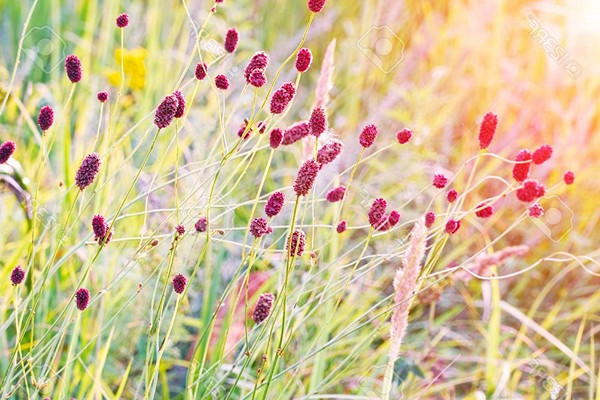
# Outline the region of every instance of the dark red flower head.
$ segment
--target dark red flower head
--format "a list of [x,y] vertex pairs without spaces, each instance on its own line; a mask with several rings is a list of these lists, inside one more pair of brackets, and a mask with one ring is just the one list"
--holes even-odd
[[342,151],[343,147],[343,142],[334,139],[327,143],[318,150],[316,159],[318,163],[324,165],[333,162],[339,155]]
[[294,84],[289,82],[283,84],[280,88],[276,90],[273,94],[270,105],[270,110],[272,114],[279,114],[283,113],[290,103],[295,96],[296,90]]
[[299,230],[295,230],[290,238],[288,238],[286,245],[286,249],[291,257],[295,254],[297,256],[301,256],[305,249],[305,235],[303,231]]
[[321,11],[325,4],[326,0],[308,0],[308,7],[311,12],[316,13],[317,13]]
[[433,178],[433,186],[434,186],[439,189],[442,189],[447,186],[448,180],[443,174],[435,174]]
[[551,158],[553,151],[552,147],[546,144],[541,146],[533,152],[532,159],[533,163],[538,164],[538,165],[543,163]]
[[25,277],[25,271],[20,265],[18,266],[17,266],[12,270],[10,278],[12,283],[14,286],[18,285],[23,282],[23,281]]
[[393,227],[399,222],[400,218],[400,213],[395,210],[394,210],[390,212],[388,219],[388,224],[391,226],[389,227]]
[[491,143],[495,134],[496,129],[497,125],[498,119],[496,115],[490,112],[488,112],[484,117],[480,127],[479,137],[480,147],[482,149],[487,149]]
[[54,120],[54,110],[50,106],[46,105],[41,108],[38,115],[38,121],[37,119],[38,124],[43,132],[47,131],[52,125]]
[[575,176],[573,172],[572,171],[568,171],[564,174],[563,178],[564,182],[568,185],[569,185],[573,184],[575,180]]
[[294,185],[294,190],[297,196],[306,196],[314,184],[318,172],[320,168],[319,164],[315,160],[311,159],[304,162],[300,168],[297,174]]
[[337,187],[329,191],[326,196],[327,201],[331,202],[332,203],[337,202],[342,200],[346,192],[346,187],[342,185],[342,186]]
[[197,63],[195,70],[195,77],[199,80],[203,80],[205,79],[207,75],[208,67],[206,63]]
[[493,215],[494,211],[495,211],[493,206],[491,205],[486,205],[489,203],[485,202],[481,202],[483,203],[478,204],[476,208],[477,209],[476,214],[477,217],[482,218],[488,218]]
[[368,217],[370,225],[377,230],[382,224],[384,224],[386,220],[386,216],[387,202],[382,198],[376,198],[373,202],[368,213]]
[[259,88],[265,85],[267,81],[267,78],[263,69],[254,69],[250,74],[248,79],[248,83],[254,87]]
[[375,125],[371,125],[373,124],[365,126],[365,127],[361,133],[359,138],[359,142],[362,147],[367,148],[371,147],[373,144],[375,140],[378,135],[378,129]]
[[93,232],[95,236],[94,240],[98,242],[99,245],[105,244],[109,243],[112,237],[112,232],[108,232],[110,226],[106,222],[104,217],[101,215],[95,215],[92,219],[92,226]]
[[336,231],[341,234],[342,233],[346,231],[347,227],[347,223],[345,220],[341,220],[343,221],[340,221],[336,228]]
[[436,218],[436,216],[434,212],[430,211],[426,213],[425,218],[425,225],[427,228],[431,228],[435,222]]
[[529,216],[533,218],[538,218],[544,215],[544,210],[542,206],[538,203],[534,203],[528,208]]
[[179,294],[183,293],[187,284],[187,280],[185,276],[181,274],[177,274],[173,279],[172,282],[173,286],[173,290],[178,294]]
[[410,129],[404,128],[396,134],[397,139],[400,144],[404,144],[408,142],[412,137],[413,133]]
[[226,75],[217,75],[215,78],[215,86],[219,89],[223,90],[227,90],[229,87],[229,81]]
[[458,192],[454,189],[450,189],[447,193],[446,198],[447,196],[447,200],[449,203],[453,203],[458,197]]
[[306,72],[309,68],[312,62],[312,58],[313,58],[311,51],[307,48],[303,48],[298,51],[295,65],[297,70],[301,73]]
[[256,52],[245,69],[245,77],[247,82],[250,83],[249,80],[250,75],[255,69],[259,69],[265,71],[268,65],[269,61],[269,56],[264,52]]
[[65,60],[65,69],[69,79],[72,83],[76,83],[80,81],[82,77],[82,70],[81,63],[79,59],[76,55],[70,54],[72,55],[67,56]]
[[236,28],[230,28],[227,32],[224,45],[225,50],[229,53],[233,53],[237,49],[239,38],[239,34]]
[[5,164],[15,151],[16,150],[16,146],[14,142],[10,141],[7,141],[0,145],[0,164]]
[[155,113],[154,122],[156,126],[160,129],[165,128],[170,125],[174,118],[178,110],[178,99],[175,95],[171,95],[165,97],[159,105]]
[[283,138],[283,133],[282,129],[278,128],[274,128],[270,133],[270,147],[274,149],[275,149],[281,145]]
[[257,325],[261,323],[268,318],[271,313],[274,304],[275,298],[274,294],[269,293],[265,293],[260,295],[258,300],[253,311],[252,318]]
[[312,112],[309,121],[310,128],[311,134],[317,137],[324,133],[327,128],[327,117],[325,111],[325,109],[321,107],[316,107]]
[[76,174],[75,178],[75,182],[78,187],[83,190],[92,184],[99,170],[101,163],[100,156],[96,153],[92,153],[86,156]]
[[104,91],[99,91],[97,95],[97,99],[102,103],[106,102],[108,100],[109,96],[108,92]]
[[88,289],[84,288],[79,288],[81,289],[78,289],[75,296],[76,304],[77,308],[82,311],[86,309],[88,306],[90,298],[90,293]]
[[207,229],[207,219],[206,217],[202,217],[198,219],[198,220],[195,224],[195,228],[197,232],[205,232]]
[[545,195],[545,186],[536,180],[526,180],[520,188],[516,192],[517,197],[520,201],[527,202],[531,202]]
[[116,18],[116,23],[117,27],[122,28],[124,28],[128,26],[129,22],[129,18],[128,14],[124,13],[123,13]]
[[285,195],[281,192],[277,191],[272,194],[265,205],[265,213],[268,217],[272,217],[276,216],[280,212],[283,207],[285,200]]
[[283,138],[281,144],[284,145],[289,145],[294,143],[309,135],[310,133],[310,128],[309,123],[305,121],[301,121],[294,124],[287,128],[283,135]]
[[237,133],[238,137],[243,138],[243,140],[245,140],[249,138],[251,134],[252,130],[252,128],[248,128],[248,126],[249,120],[245,118],[243,122],[240,126]]
[[461,224],[461,221],[459,220],[450,219],[446,224],[445,228],[445,232],[451,235],[455,234],[460,228]]
[[185,111],[186,103],[185,99],[181,92],[178,90],[173,93],[173,94],[177,99],[178,103],[177,105],[177,109],[174,115],[175,118],[180,118],[184,115]]
[[268,226],[267,220],[263,217],[254,218],[251,222],[250,227],[250,232],[255,238],[259,238],[266,234],[272,233],[272,228]]
[[514,165],[513,170],[513,178],[519,182],[521,182],[528,178],[531,166],[531,162],[532,156],[530,150],[524,149],[519,151],[514,161],[520,162]]
[[175,228],[176,233],[178,236],[182,236],[184,235],[186,230],[184,226],[182,225],[177,225]]

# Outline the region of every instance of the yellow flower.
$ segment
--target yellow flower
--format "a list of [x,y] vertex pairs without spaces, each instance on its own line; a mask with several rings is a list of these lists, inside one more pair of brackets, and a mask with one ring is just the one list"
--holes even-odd
[[[137,48],[132,50],[124,49],[123,58],[123,67],[125,79],[125,86],[130,88],[133,90],[139,90],[143,89],[146,83],[146,74],[145,59],[147,55],[147,51],[142,48]],[[115,61],[118,67],[118,70],[111,70],[107,72],[107,77],[110,84],[115,87],[120,87],[121,83],[121,72],[120,68],[121,62],[121,49],[115,49],[114,56]]]

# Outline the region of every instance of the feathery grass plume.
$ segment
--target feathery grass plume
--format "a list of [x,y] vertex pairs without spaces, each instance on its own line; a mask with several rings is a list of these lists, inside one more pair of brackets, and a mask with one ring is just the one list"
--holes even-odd
[[568,171],[563,175],[563,179],[565,183],[565,184],[570,185],[574,183],[575,179],[575,175],[572,171]]
[[546,144],[545,144],[536,149],[532,155],[532,160],[534,164],[538,164],[538,165],[543,163],[551,158],[553,151],[552,147]]
[[84,311],[88,306],[90,298],[90,293],[88,289],[84,288],[79,288],[81,289],[78,289],[75,296],[76,304],[77,308],[81,311]]
[[396,137],[398,141],[400,144],[404,144],[408,142],[412,137],[414,133],[409,129],[405,128],[398,132],[397,131]]
[[302,139],[310,134],[310,128],[309,123],[305,121],[301,121],[293,124],[285,130],[281,144],[284,145],[289,145],[294,143]]
[[75,178],[75,182],[78,187],[83,190],[89,186],[94,182],[95,177],[99,171],[101,164],[101,160],[99,155],[95,152],[86,156],[76,174]]
[[325,109],[321,107],[316,107],[312,112],[309,121],[310,131],[313,136],[318,137],[326,130],[328,125],[327,118],[325,111]]
[[185,111],[186,103],[185,98],[181,92],[182,91],[176,90],[173,94],[177,99],[178,102],[176,111],[174,115],[175,118],[180,118],[184,115]]
[[10,277],[13,286],[20,285],[18,284],[22,283],[25,277],[25,270],[19,265],[12,270]]
[[204,80],[205,79],[207,75],[208,67],[206,63],[197,63],[195,70],[195,75],[196,79],[200,80]]
[[154,120],[155,125],[160,129],[166,128],[170,125],[174,118],[178,110],[178,98],[174,94],[164,97],[164,98],[159,105],[156,110]]
[[466,265],[459,271],[455,275],[456,279],[465,282],[469,282],[473,277],[473,275],[469,274],[467,270],[479,276],[485,277],[490,276],[491,267],[500,265],[509,258],[514,257],[523,257],[528,253],[529,247],[525,245],[520,245],[518,246],[511,246],[490,254],[485,253],[478,256],[470,263]]
[[319,164],[313,159],[309,159],[303,163],[298,172],[295,181],[294,186],[294,190],[297,196],[306,196],[314,184],[318,172],[320,168]]
[[339,155],[342,151],[343,147],[343,144],[340,140],[333,139],[327,143],[318,150],[316,160],[319,164],[324,165],[333,162]]
[[117,27],[122,28],[124,28],[128,26],[129,22],[129,18],[128,14],[125,13],[121,13],[116,19],[116,23]]
[[229,81],[227,77],[227,76],[221,74],[216,76],[214,81],[216,87],[222,90],[227,90],[229,87]]
[[277,215],[282,210],[285,200],[285,195],[281,192],[277,191],[277,192],[272,193],[264,207],[265,212],[268,217],[273,217]]
[[343,220],[339,222],[336,228],[336,231],[340,234],[346,231],[347,227],[347,222],[344,220]]
[[237,49],[239,40],[239,34],[236,28],[231,28],[227,31],[225,40],[224,45],[225,50],[229,53],[233,53]]
[[479,137],[480,149],[487,149],[491,143],[495,134],[496,129],[497,125],[498,119],[496,115],[490,112],[488,112],[484,117],[480,126]]
[[342,200],[346,192],[346,187],[342,185],[342,186],[337,187],[329,191],[326,196],[327,201],[331,202],[332,203],[337,202]]
[[333,86],[333,74],[335,66],[334,53],[335,53],[336,39],[333,39],[329,44],[326,50],[321,68],[320,74],[315,91],[315,100],[314,107],[325,107],[329,102],[329,94]]
[[7,141],[0,145],[0,164],[5,164],[15,151],[16,150],[16,146],[14,142],[10,141]]
[[44,134],[53,124],[54,120],[54,110],[50,106],[46,105],[41,108],[39,112],[37,122]]
[[410,234],[410,242],[407,250],[405,256],[402,261],[402,267],[397,269],[393,284],[394,290],[394,309],[391,319],[391,343],[389,353],[389,365],[393,366],[399,354],[402,341],[405,335],[408,322],[408,317],[417,283],[422,267],[421,263],[425,253],[427,237],[427,230],[424,219],[420,218],[415,224]]
[[519,182],[526,180],[529,175],[530,170],[531,166],[531,162],[532,156],[530,150],[524,149],[519,151],[515,159],[518,163],[514,165],[513,170],[513,178]]
[[72,83],[76,83],[80,81],[82,77],[82,68],[81,63],[79,59],[76,55],[72,54],[67,56],[65,60],[64,66],[68,77]]
[[297,70],[301,73],[306,72],[309,68],[312,62],[313,57],[311,51],[307,48],[301,48],[297,53],[295,65]]
[[195,222],[195,227],[196,231],[202,233],[202,232],[206,232],[207,228],[207,218],[205,217],[200,217],[196,223]]
[[270,145],[271,148],[274,149],[278,148],[282,143],[283,137],[283,130],[279,128],[274,128],[270,133],[269,141]]
[[249,228],[250,232],[255,238],[259,238],[263,236],[272,232],[273,231],[271,227],[269,227],[266,219],[262,217],[259,217],[252,220]]
[[258,300],[253,311],[252,318],[255,323],[259,324],[268,318],[271,313],[274,304],[275,296],[270,293],[265,293],[260,295]]
[[109,96],[108,92],[106,91],[99,91],[97,95],[97,99],[102,103],[106,102],[108,100]]

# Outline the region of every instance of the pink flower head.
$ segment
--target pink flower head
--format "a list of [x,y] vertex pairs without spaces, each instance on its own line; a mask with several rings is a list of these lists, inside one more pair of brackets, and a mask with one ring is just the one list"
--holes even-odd
[[97,95],[97,99],[102,103],[106,102],[108,100],[109,96],[108,92],[104,91],[99,91]]
[[404,144],[408,142],[412,137],[413,133],[410,129],[404,128],[396,134],[397,139],[400,144]]
[[224,46],[225,50],[229,53],[234,53],[237,48],[239,40],[239,34],[236,28],[231,28],[227,31]]
[[394,210],[390,212],[388,219],[388,224],[391,226],[389,227],[393,227],[399,222],[400,218],[400,213],[395,210]]
[[347,227],[347,222],[344,220],[343,220],[339,222],[336,228],[336,231],[340,234],[346,231]]
[[551,158],[553,151],[552,147],[546,144],[541,146],[533,152],[532,159],[533,163],[538,164],[538,165],[543,163]]
[[16,150],[16,146],[14,142],[10,141],[7,141],[0,145],[0,164],[5,164],[15,151]]
[[223,90],[227,90],[229,87],[229,81],[227,77],[227,76],[221,74],[216,76],[214,81],[217,88]]
[[195,77],[199,80],[203,80],[205,79],[207,75],[208,67],[206,63],[197,63],[195,70]]
[[569,185],[573,184],[575,180],[575,176],[573,172],[571,171],[566,171],[563,177],[564,182],[568,185]]
[[375,140],[378,135],[378,128],[374,125],[371,124],[364,127],[364,128],[360,135],[359,140],[360,145],[365,148],[368,148],[372,146]]
[[316,107],[312,112],[309,121],[310,128],[312,136],[319,137],[323,133],[324,133],[327,128],[327,117],[324,108],[320,107]]
[[307,48],[301,48],[298,52],[297,54],[296,61],[295,65],[297,70],[301,73],[306,72],[309,68],[312,62],[312,58],[313,58],[311,51]]
[[265,85],[267,81],[267,78],[263,69],[254,69],[250,74],[248,80],[249,84],[257,88],[259,88]]
[[522,149],[524,150],[520,150],[514,161],[521,162],[514,165],[513,170],[513,178],[519,182],[526,180],[529,174],[531,166],[531,162],[532,156],[530,151],[526,149]]
[[109,232],[109,226],[106,222],[104,217],[101,215],[95,215],[92,219],[92,229],[95,236],[94,240],[98,242],[99,245],[108,244],[112,237],[112,232]]
[[184,235],[186,230],[184,226],[180,224],[175,227],[175,231],[177,236],[182,236]]
[[326,196],[327,201],[331,202],[332,203],[340,201],[343,199],[346,192],[346,187],[342,185],[342,186],[337,187],[329,191]]
[[75,55],[72,54],[66,57],[64,66],[68,77],[72,83],[76,83],[80,81],[82,77],[82,69],[80,59]]
[[447,186],[448,180],[443,174],[435,174],[433,178],[433,186],[434,186],[439,189],[442,189]]
[[187,284],[187,280],[185,276],[181,274],[176,274],[172,281],[173,289],[177,294],[179,294],[183,293],[185,289]]
[[266,204],[264,209],[265,213],[268,217],[273,217],[279,214],[283,207],[285,201],[285,197],[283,193],[278,191],[273,193],[269,198]]
[[326,0],[308,0],[308,7],[311,12],[316,13],[317,13],[321,11],[325,4]]
[[265,121],[260,120],[257,124],[257,128],[260,134],[263,134],[265,132],[267,125],[265,122]]
[[447,193],[446,198],[447,196],[447,200],[449,203],[453,203],[458,197],[458,192],[454,189],[450,189]]
[[155,125],[160,129],[165,128],[170,125],[174,118],[177,112],[179,107],[178,103],[179,103],[177,96],[173,95],[164,97],[159,105],[156,110],[154,120]]
[[206,231],[207,229],[207,219],[206,217],[202,217],[198,219],[199,220],[195,223],[195,227],[196,231],[201,233]]
[[122,14],[120,14],[116,19],[116,23],[117,27],[122,28],[124,28],[128,26],[129,22],[129,18],[128,14],[124,13]]
[[487,149],[491,143],[494,137],[497,125],[498,119],[496,115],[490,112],[488,112],[484,117],[480,127],[479,135],[480,149]]
[[255,69],[259,69],[265,71],[268,65],[269,61],[269,56],[264,52],[256,52],[245,69],[245,77],[247,82],[250,83],[249,80],[250,75]]
[[258,300],[253,311],[252,317],[253,321],[257,324],[261,323],[268,318],[271,313],[274,304],[275,298],[274,294],[269,293],[265,293],[260,295]]
[[310,128],[309,123],[305,121],[301,121],[294,124],[287,128],[283,135],[282,145],[289,145],[298,141],[310,134]]
[[370,225],[377,230],[386,220],[386,216],[387,202],[382,198],[376,198],[373,202],[368,213],[368,217]]
[[495,211],[493,206],[491,205],[487,206],[487,202],[483,202],[479,204],[478,204],[476,208],[477,209],[476,213],[475,213],[477,217],[482,218],[488,218],[493,215]]
[[520,201],[527,202],[531,202],[545,195],[545,189],[544,185],[540,183],[536,180],[526,180],[520,188],[516,192],[517,197]]
[[425,218],[425,225],[427,228],[431,228],[435,222],[436,218],[436,216],[434,212],[430,211],[426,213]]
[[305,233],[301,230],[295,230],[290,238],[288,238],[286,245],[286,249],[291,257],[295,255],[297,256],[301,256],[305,249]]
[[185,99],[181,92],[178,90],[173,93],[173,94],[177,99],[178,100],[178,104],[176,112],[174,116],[176,118],[180,118],[184,115],[185,111],[186,103]]
[[250,228],[250,232],[255,238],[259,238],[266,234],[272,233],[272,228],[268,226],[267,220],[262,217],[255,218],[251,221]]
[[249,138],[252,131],[252,128],[248,128],[249,119],[244,119],[243,123],[240,126],[237,133],[238,137],[242,138],[243,135],[243,140],[245,140]]
[[533,203],[535,204],[530,205],[528,209],[529,213],[529,216],[533,218],[538,218],[544,215],[544,210],[542,206],[538,203]]
[[461,221],[459,220],[450,219],[446,224],[445,228],[445,232],[451,235],[455,234],[460,228],[461,224]]
[[10,278],[13,285],[14,286],[18,285],[23,282],[23,281],[25,277],[25,270],[19,265],[14,268],[11,273]]
[[306,196],[314,184],[318,172],[320,168],[319,164],[315,160],[311,159],[304,162],[300,168],[297,174],[294,185],[294,190],[297,196]]
[[38,124],[43,132],[47,131],[53,124],[54,120],[54,110],[50,106],[46,105],[41,108],[38,115],[38,121],[37,119]]
[[292,83],[288,82],[283,84],[280,88],[275,91],[272,97],[270,105],[270,110],[272,114],[280,114],[284,112],[287,107],[294,97],[296,92],[295,87]]
[[100,156],[96,153],[92,153],[86,156],[76,174],[75,179],[75,183],[82,191],[93,183],[95,177],[99,171],[100,166],[101,162]]
[[275,149],[281,145],[283,138],[283,133],[282,129],[278,128],[276,128],[270,131],[270,148]]
[[90,293],[88,289],[84,288],[79,288],[81,289],[78,289],[75,296],[76,304],[77,308],[81,311],[84,311],[88,306],[90,298]]
[[323,146],[318,150],[316,159],[318,163],[324,165],[333,162],[339,155],[342,151],[343,147],[343,143],[339,140],[333,139],[328,143]]

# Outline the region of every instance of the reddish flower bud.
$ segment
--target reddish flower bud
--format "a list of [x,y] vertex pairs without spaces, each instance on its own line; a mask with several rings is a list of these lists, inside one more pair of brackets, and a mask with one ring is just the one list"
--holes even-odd
[[108,92],[104,91],[99,91],[97,95],[97,99],[102,103],[106,102],[108,100],[109,96]]
[[268,217],[272,217],[276,216],[280,212],[283,207],[285,200],[285,195],[281,192],[274,192],[269,198],[266,204],[264,209],[265,213]]
[[540,183],[536,180],[526,180],[520,188],[516,192],[517,197],[520,201],[527,202],[531,202],[535,200],[540,197],[544,196],[545,192],[545,188],[543,184]]
[[374,228],[377,229],[384,223],[386,219],[386,215],[387,203],[383,198],[376,198],[373,202],[368,213],[368,217],[370,225]]
[[274,93],[271,100],[270,106],[270,110],[272,114],[279,114],[283,113],[290,103],[295,95],[295,87],[292,83],[288,82],[283,84],[281,88],[277,89]]
[[308,7],[311,12],[316,13],[320,12],[324,6],[326,0],[308,0]]
[[446,224],[445,228],[445,232],[451,235],[455,234],[460,228],[461,224],[461,221],[459,220],[450,219]]
[[306,196],[309,192],[313,185],[316,179],[317,174],[320,168],[319,164],[315,160],[311,159],[304,162],[300,168],[296,177],[294,185],[294,190],[297,196]]
[[274,128],[270,133],[270,147],[274,149],[275,149],[281,145],[283,138],[283,133],[282,129],[278,128]]
[[312,62],[312,58],[313,58],[311,51],[307,48],[303,48],[298,51],[295,65],[297,70],[301,73],[306,72],[309,68]]
[[538,218],[544,215],[544,210],[542,206],[538,203],[535,203],[528,207],[529,216],[533,218]]
[[128,26],[129,22],[129,18],[128,14],[124,13],[123,13],[116,18],[116,23],[117,27],[122,28],[124,28]]
[[340,234],[346,231],[347,227],[347,223],[345,220],[341,220],[343,221],[340,221],[336,228],[336,231]]
[[340,201],[343,199],[346,192],[346,187],[344,186],[339,186],[329,191],[326,196],[327,201],[331,202],[332,203]]
[[530,163],[532,157],[530,151],[526,149],[522,149],[517,155],[515,159],[518,163],[514,165],[513,170],[513,178],[519,182],[521,182],[528,178],[531,166],[531,161]]
[[250,232],[255,238],[259,238],[266,234],[272,233],[272,228],[268,226],[267,220],[262,217],[255,218],[251,221],[250,228]]
[[324,133],[327,128],[327,117],[325,111],[322,107],[316,107],[312,112],[309,121],[310,128],[312,136],[319,137],[323,133]]
[[224,75],[217,75],[215,78],[215,86],[220,89],[223,90],[227,90],[229,87],[229,82],[228,78]]
[[425,216],[425,225],[427,228],[431,228],[435,222],[436,218],[436,217],[435,213],[430,211],[431,212],[427,212]]
[[298,122],[289,127],[283,134],[282,145],[289,145],[298,141],[310,134],[310,128],[308,122],[302,121],[303,122]]
[[413,133],[410,129],[406,129],[406,128],[396,133],[398,134],[396,134],[397,139],[400,144],[404,144],[408,142],[412,137]]
[[442,189],[447,186],[448,180],[443,174],[435,174],[433,178],[433,186],[434,186],[439,189]]
[[195,77],[199,80],[203,80],[205,79],[207,75],[208,67],[206,63],[197,63],[195,70]]
[[482,149],[487,149],[491,143],[495,134],[496,129],[497,125],[498,119],[496,115],[490,112],[488,112],[484,117],[480,127],[479,137],[480,147]]
[[249,80],[250,74],[256,69],[266,71],[269,61],[269,57],[266,53],[262,52],[256,52],[245,69],[245,77],[247,82],[250,83]]
[[170,125],[176,114],[178,110],[178,99],[175,95],[165,96],[159,105],[156,110],[154,120],[155,125],[160,129],[165,128]]
[[328,143],[323,146],[318,150],[316,159],[318,163],[324,165],[333,162],[339,155],[342,151],[343,145],[341,141],[333,139]]
[[254,69],[250,74],[248,79],[248,83],[253,86],[257,88],[259,88],[265,85],[267,81],[267,78],[263,69]]
[[65,69],[68,77],[72,83],[76,83],[80,81],[82,77],[82,70],[81,63],[79,59],[76,55],[70,54],[72,55],[67,56],[65,60]]
[[207,229],[207,219],[206,217],[202,217],[195,223],[195,227],[196,231],[201,233],[206,231]]
[[230,28],[227,32],[224,45],[225,50],[229,53],[233,53],[237,49],[239,38],[239,34],[236,28]]
[[259,324],[268,318],[271,313],[274,304],[275,298],[274,294],[269,293],[265,293],[260,295],[258,300],[253,311],[252,317],[255,323]]
[[16,150],[16,146],[14,142],[10,141],[7,141],[0,145],[0,164],[5,164],[15,151]]
[[532,159],[533,163],[538,164],[538,165],[543,163],[551,158],[553,151],[552,147],[546,144],[541,146],[533,152]]
[[92,153],[86,156],[76,174],[75,179],[75,183],[82,191],[93,183],[95,177],[99,171],[100,166],[101,162],[100,156],[96,153]]
[[450,189],[447,193],[446,198],[447,196],[447,200],[449,203],[453,203],[458,197],[458,192],[454,189]]
[[43,132],[47,131],[53,124],[54,118],[54,110],[50,106],[46,105],[41,108],[38,115],[38,121],[37,119],[38,124]]
[[177,274],[173,279],[172,281],[173,289],[177,294],[179,294],[183,293],[185,289],[187,284],[187,280],[185,276],[181,274]]
[[173,94],[177,99],[178,102],[176,111],[174,115],[175,118],[180,118],[184,115],[185,111],[186,103],[185,99],[181,92],[178,90],[173,93]]
[[78,289],[75,296],[76,304],[77,308],[81,311],[85,310],[88,306],[90,298],[90,293],[88,289],[84,288],[79,288],[81,289]]
[[240,126],[237,133],[238,137],[242,138],[243,135],[243,140],[245,140],[249,138],[252,131],[252,129],[248,127],[249,120],[245,118],[243,122]]
[[480,218],[488,218],[493,215],[494,211],[495,211],[493,206],[492,205],[486,206],[488,202],[483,202],[476,206],[477,211],[476,212],[476,216]]
[[13,285],[14,286],[18,285],[23,282],[23,281],[25,277],[25,270],[19,265],[14,268],[11,273],[10,278]]
[[303,231],[299,230],[295,230],[290,238],[288,238],[286,245],[286,249],[291,257],[295,254],[297,256],[301,256],[305,249],[305,235]]
[[92,219],[92,229],[95,236],[94,240],[98,242],[99,245],[105,244],[109,243],[112,237],[112,232],[108,232],[110,226],[106,222],[104,217],[101,215],[95,215]]
[[184,226],[182,225],[177,225],[175,228],[176,235],[181,236],[183,236],[184,235],[186,230]]
[[389,216],[388,219],[388,224],[391,226],[389,227],[393,227],[399,222],[400,218],[400,213],[395,210],[391,211]]
[[575,176],[573,172],[572,171],[568,171],[564,174],[563,178],[564,182],[568,185],[569,185],[573,184],[575,180]]
[[378,129],[375,125],[371,125],[373,124],[365,126],[365,127],[361,133],[359,138],[359,142],[362,147],[367,148],[371,147],[373,144],[375,140],[378,135]]

